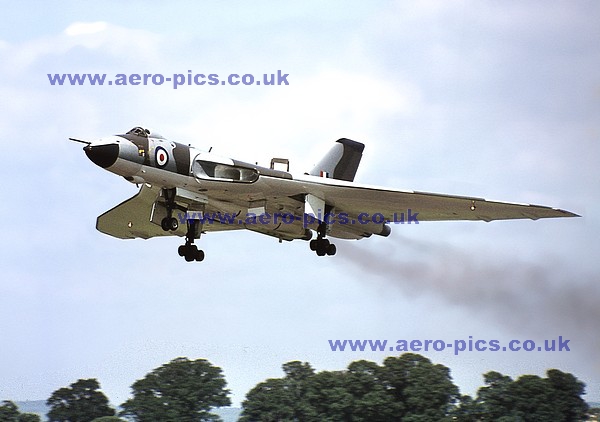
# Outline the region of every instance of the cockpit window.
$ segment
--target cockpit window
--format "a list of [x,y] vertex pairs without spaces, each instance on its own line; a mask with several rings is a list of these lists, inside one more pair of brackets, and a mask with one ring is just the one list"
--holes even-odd
[[152,138],[165,139],[163,136],[156,132],[154,132],[146,128],[138,127],[134,127],[134,128],[128,131],[127,134],[130,135],[138,136],[148,138]]
[[145,137],[147,138],[150,133],[150,131],[141,127],[134,127],[134,128],[127,132],[127,134],[131,135],[142,136],[140,137]]

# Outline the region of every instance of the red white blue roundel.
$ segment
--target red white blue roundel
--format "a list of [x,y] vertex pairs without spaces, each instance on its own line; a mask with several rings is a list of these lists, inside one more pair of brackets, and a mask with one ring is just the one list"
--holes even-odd
[[167,165],[169,159],[167,151],[162,147],[158,146],[160,147],[156,147],[155,156],[155,160],[157,167],[162,168]]

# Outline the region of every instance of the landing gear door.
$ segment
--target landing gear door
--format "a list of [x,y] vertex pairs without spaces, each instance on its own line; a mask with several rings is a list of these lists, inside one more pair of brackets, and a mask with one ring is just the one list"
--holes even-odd
[[153,204],[151,212],[151,219],[150,217],[151,222],[161,227],[161,222],[164,218],[168,217],[168,213],[167,208],[165,203],[157,200]]

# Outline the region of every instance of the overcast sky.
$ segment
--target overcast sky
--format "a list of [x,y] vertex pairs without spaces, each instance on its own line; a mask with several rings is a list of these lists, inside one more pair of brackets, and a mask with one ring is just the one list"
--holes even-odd
[[[314,2],[199,2],[61,2],[52,8],[32,0],[3,7],[0,30],[0,129],[3,148],[0,265],[0,400],[46,400],[52,392],[81,378],[97,378],[113,404],[127,400],[132,382],[175,357],[206,358],[223,369],[236,406],[257,382],[282,375],[281,364],[291,360],[309,361],[317,370],[339,370],[358,358],[382,362],[389,352],[330,352],[328,339],[443,339],[525,340],[570,339],[570,352],[424,352],[432,361],[447,365],[462,393],[474,395],[486,371],[495,370],[514,377],[524,374],[544,375],[550,367],[570,372],[587,384],[588,401],[600,401],[600,264],[598,259],[600,231],[600,4],[595,1],[530,1]],[[168,138],[246,161],[267,165],[271,157],[288,157],[293,173],[308,171],[340,136],[367,144],[355,181],[389,187],[465,195],[554,206],[581,214],[584,218],[502,222],[434,222],[392,227],[391,237],[337,242],[337,256],[318,258],[303,241],[279,244],[272,238],[253,233],[219,233],[203,236],[199,243],[207,254],[203,263],[187,263],[176,254],[180,238],[122,241],[95,231],[95,217],[136,193],[136,187],[94,165],[68,137],[91,139],[124,132],[137,125],[153,128]],[[50,86],[47,73],[188,73],[288,73],[289,86],[113,86]]]

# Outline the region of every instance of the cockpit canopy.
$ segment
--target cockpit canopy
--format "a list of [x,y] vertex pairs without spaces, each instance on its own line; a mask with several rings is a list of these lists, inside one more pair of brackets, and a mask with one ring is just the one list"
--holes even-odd
[[153,132],[149,129],[140,127],[139,126],[133,128],[126,133],[129,135],[133,135],[148,138],[155,138],[164,139],[164,137],[158,133],[157,132]]

